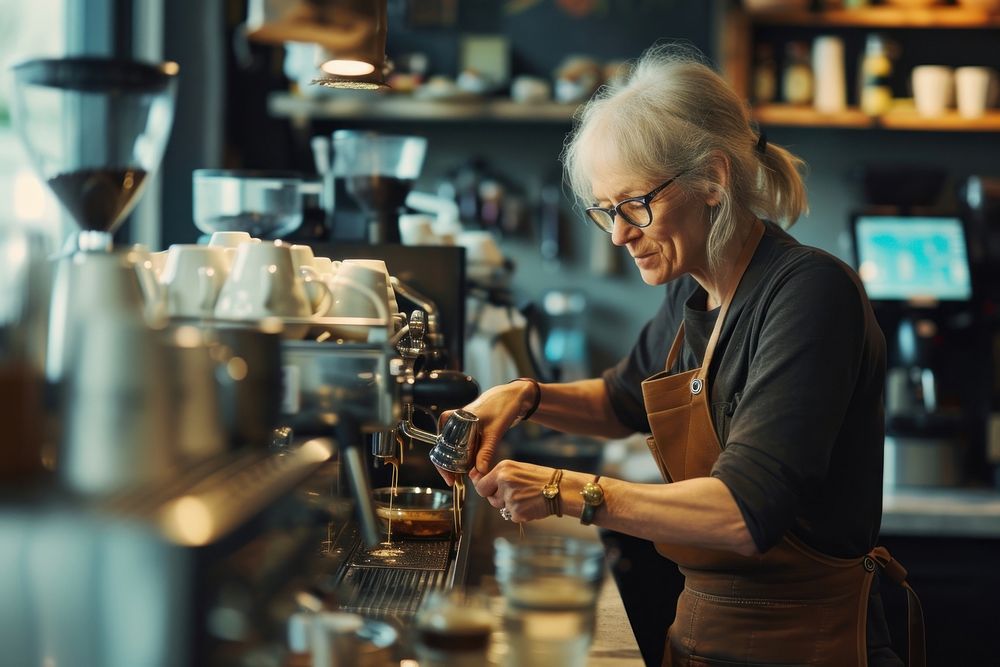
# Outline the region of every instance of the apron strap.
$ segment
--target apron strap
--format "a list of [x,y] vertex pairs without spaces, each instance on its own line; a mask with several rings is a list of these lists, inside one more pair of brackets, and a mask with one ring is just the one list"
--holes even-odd
[[682,320],[677,333],[669,351],[664,371],[670,371],[674,366],[679,356],[685,336],[684,331],[684,323]]
[[873,549],[865,560],[872,559],[890,579],[899,585],[905,590],[907,597],[908,658],[908,667],[926,667],[925,631],[922,606],[915,592],[906,580],[907,576],[907,571],[899,562],[894,559],[886,548],[880,546]]
[[763,235],[764,225],[759,220],[755,220],[753,228],[750,233],[733,268],[728,286],[725,292],[720,311],[707,345],[702,365],[695,376],[705,381],[708,374],[715,348],[721,333],[727,312],[744,274]]

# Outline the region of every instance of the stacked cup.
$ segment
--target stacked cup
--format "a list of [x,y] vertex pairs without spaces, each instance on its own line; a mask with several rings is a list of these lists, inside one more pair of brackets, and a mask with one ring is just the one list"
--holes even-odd
[[913,68],[912,83],[916,108],[919,114],[926,117],[939,117],[955,102],[960,116],[969,119],[981,117],[994,105],[997,91],[997,72],[990,67],[974,66],[960,67],[956,69],[938,65],[924,65]]

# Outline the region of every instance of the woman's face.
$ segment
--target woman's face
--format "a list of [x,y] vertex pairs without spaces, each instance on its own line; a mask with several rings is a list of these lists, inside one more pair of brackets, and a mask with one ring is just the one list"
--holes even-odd
[[[676,183],[672,183],[656,195],[649,205],[652,213],[652,224],[641,229],[626,222],[620,214],[615,216],[612,243],[627,248],[645,283],[649,285],[661,285],[686,273],[692,273],[695,277],[707,271],[707,258],[706,249],[709,226],[707,202],[703,198],[685,193]],[[644,196],[663,182],[646,182],[630,177],[620,169],[600,168],[591,180],[597,205],[603,207],[613,206],[627,198]]]

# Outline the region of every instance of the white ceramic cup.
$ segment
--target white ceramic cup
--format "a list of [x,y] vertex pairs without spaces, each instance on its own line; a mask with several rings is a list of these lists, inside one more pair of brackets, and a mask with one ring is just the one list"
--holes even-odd
[[240,231],[216,231],[211,234],[208,245],[226,248],[236,248],[243,243],[254,242],[259,242],[259,239],[254,239],[249,233]]
[[316,258],[310,245],[294,244],[291,248],[293,265],[303,281],[307,296],[314,313],[325,313],[330,307],[330,294],[329,289],[324,289],[326,282],[317,267]]
[[155,269],[152,259],[152,253],[144,246],[140,244],[134,244],[125,254],[127,261],[135,267],[145,304],[144,313],[149,323],[158,321],[167,314],[164,289],[159,280],[159,275]]
[[188,317],[207,317],[212,315],[220,292],[227,278],[229,265],[224,248],[190,244],[175,244],[169,248],[166,262],[160,280],[165,287],[166,313],[171,316]]
[[384,276],[386,291],[386,299],[390,315],[394,314],[398,312],[398,307],[395,294],[391,284],[390,275],[386,264],[383,260],[375,259],[353,258],[343,260],[341,269],[346,265],[358,265],[363,266],[380,273]]
[[316,267],[316,271],[321,277],[325,277],[333,273],[333,260],[328,257],[315,257],[312,265]]
[[983,116],[991,104],[991,91],[996,84],[996,73],[991,67],[969,66],[955,69],[955,81],[958,111],[961,116],[967,118],[975,118]]
[[163,271],[166,265],[168,251],[159,251],[149,253],[149,259],[151,263],[154,274],[158,280],[161,280]]
[[[308,318],[319,314],[311,305],[307,296],[302,278],[294,267],[290,246],[281,241],[255,244],[249,243],[238,246],[236,258],[229,277],[222,289],[214,313],[219,318],[241,320],[256,320],[274,316],[281,317]],[[288,338],[302,338],[309,326],[293,326],[285,326],[284,335]],[[324,284],[321,289],[328,289]]]
[[923,65],[914,68],[912,72],[912,85],[915,105],[918,113],[925,117],[937,117],[943,115],[952,103],[954,88],[954,78],[953,71],[950,67],[935,65]]
[[404,245],[435,245],[437,241],[433,228],[434,218],[426,214],[405,214],[400,216],[398,220],[401,240]]
[[[329,285],[332,295],[332,302],[327,315],[336,318],[372,318],[384,321],[391,317],[386,295],[387,278],[383,273],[368,266],[344,261]],[[334,336],[348,340],[364,341],[369,339],[372,328],[367,326],[353,325],[337,325],[330,327],[330,331]]]

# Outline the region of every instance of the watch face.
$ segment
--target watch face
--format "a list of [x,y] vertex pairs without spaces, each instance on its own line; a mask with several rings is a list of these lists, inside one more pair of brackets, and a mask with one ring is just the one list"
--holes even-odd
[[559,494],[559,490],[558,486],[554,485],[550,485],[546,484],[543,488],[542,492],[544,497],[550,499],[555,498]]
[[589,483],[584,486],[582,493],[585,502],[590,505],[598,505],[602,503],[603,499],[603,489],[595,483]]

